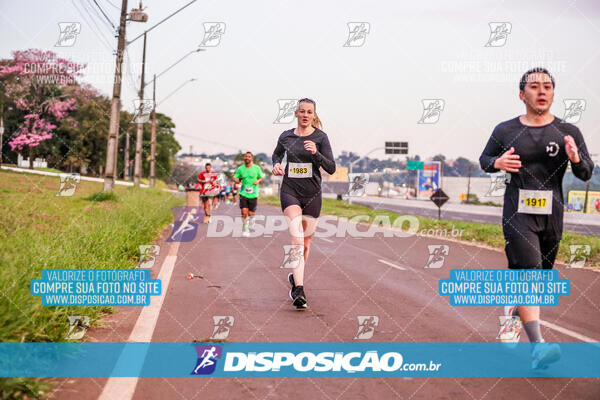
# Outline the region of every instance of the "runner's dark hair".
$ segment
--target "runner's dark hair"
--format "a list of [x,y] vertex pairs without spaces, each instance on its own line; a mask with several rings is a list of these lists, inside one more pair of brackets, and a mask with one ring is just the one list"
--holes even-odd
[[554,78],[546,68],[540,67],[535,67],[525,72],[520,81],[519,86],[520,91],[524,91],[525,86],[528,82],[529,75],[536,73],[543,73],[549,76],[551,80],[552,84],[552,87],[555,88],[555,80]]

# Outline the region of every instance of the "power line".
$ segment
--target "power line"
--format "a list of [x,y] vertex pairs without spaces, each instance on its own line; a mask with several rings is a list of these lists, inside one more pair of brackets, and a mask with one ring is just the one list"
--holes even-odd
[[109,17],[108,17],[104,11],[97,2],[98,1],[94,0],[93,1],[104,16],[108,22],[109,22],[113,29],[114,30],[116,31],[116,27],[112,22]]
[[106,48],[108,49],[111,54],[115,51],[113,47],[108,43],[105,37],[100,34],[94,29],[88,20],[88,19],[78,7],[75,1],[71,0],[72,3],[74,7],[78,13],[79,14],[90,29],[99,40],[102,45]]
[[[102,18],[95,9],[92,5],[85,2],[81,2],[81,5],[84,10],[90,18],[94,25],[98,30],[101,35],[105,38],[103,33],[103,29],[99,26],[96,23],[96,18],[95,18],[90,11],[90,8],[94,14],[101,20],[102,20]],[[107,28],[110,29],[110,27]]]
[[114,8],[120,11],[120,7],[119,7],[114,4],[109,0],[104,0]]
[[239,150],[239,147],[237,147],[229,145],[214,141],[209,140],[195,136],[186,135],[178,132],[177,132],[173,135],[179,136],[190,139],[193,139],[197,141],[208,143],[215,145],[219,145],[225,147],[237,150]]
[[127,78],[127,82],[133,92],[137,94],[138,93],[138,89],[135,82],[135,78],[132,76],[131,65],[130,63],[131,57],[129,54],[128,48],[125,48],[124,50],[126,65],[127,63],[127,67],[125,70],[125,74]]
[[164,22],[187,7],[197,1],[198,0],[193,0],[188,3],[176,11],[164,18],[160,21],[139,35],[130,41],[127,42],[127,46],[128,45],[132,43],[141,37],[148,32],[149,32]]

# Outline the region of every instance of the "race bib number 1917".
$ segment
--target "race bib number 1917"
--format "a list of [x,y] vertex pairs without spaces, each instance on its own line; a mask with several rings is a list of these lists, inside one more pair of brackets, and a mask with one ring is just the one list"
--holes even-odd
[[552,214],[552,190],[529,190],[519,189],[518,213],[547,215]]

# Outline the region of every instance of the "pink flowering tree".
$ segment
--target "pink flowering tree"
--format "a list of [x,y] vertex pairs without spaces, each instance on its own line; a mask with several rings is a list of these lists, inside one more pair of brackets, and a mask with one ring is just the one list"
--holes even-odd
[[81,71],[85,66],[59,57],[53,52],[34,49],[15,51],[12,59],[4,60],[0,63],[0,78],[5,97],[12,101],[17,109],[26,112],[24,120],[13,134],[9,144],[14,152],[16,150],[22,153],[28,152],[29,168],[33,170],[34,149],[42,142],[51,138],[57,123],[69,115],[69,112],[76,108],[76,99],[68,96],[68,87],[76,83],[76,77],[81,76]]

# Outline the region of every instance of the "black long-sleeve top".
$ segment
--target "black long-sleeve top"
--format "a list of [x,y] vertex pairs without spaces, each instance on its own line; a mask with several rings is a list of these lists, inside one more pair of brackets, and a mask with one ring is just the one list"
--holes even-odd
[[590,157],[580,130],[574,125],[567,123],[556,117],[552,122],[544,126],[534,127],[523,125],[518,117],[504,122],[496,126],[479,159],[481,168],[488,173],[499,172],[494,166],[494,161],[513,146],[522,164],[518,173],[508,173],[510,177],[504,196],[504,205],[503,216],[509,219],[517,212],[519,189],[538,190],[553,190],[552,225],[557,234],[562,232],[563,202],[562,182],[567,166],[570,161],[565,150],[565,136],[569,135],[573,137],[577,146],[580,159],[579,163],[571,163],[573,174],[584,182],[591,178],[594,166]]
[[[284,131],[280,136],[272,156],[273,165],[281,163],[285,155],[287,155],[287,162],[281,188],[283,192],[299,197],[311,197],[321,192],[321,175],[319,167],[322,167],[327,173],[332,174],[336,171],[336,166],[332,150],[327,135],[322,131],[316,128],[312,134],[305,136],[299,136],[294,133],[294,129]],[[289,178],[289,163],[312,163],[312,177],[304,178]],[[304,148],[304,141],[308,140],[313,141],[318,151],[314,154]]]

